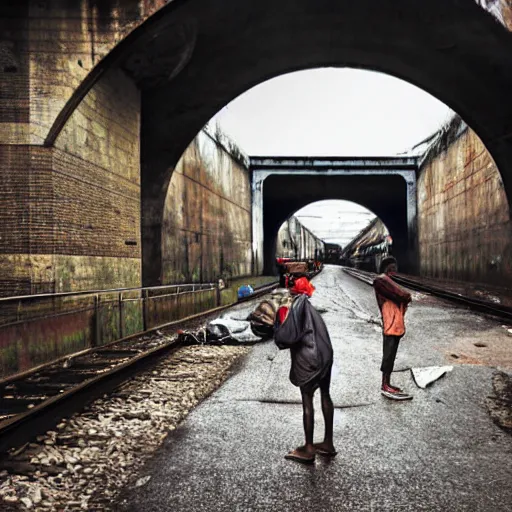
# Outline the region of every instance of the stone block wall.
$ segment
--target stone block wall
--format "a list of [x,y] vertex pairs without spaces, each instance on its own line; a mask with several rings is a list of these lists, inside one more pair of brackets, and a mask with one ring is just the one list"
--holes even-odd
[[60,245],[54,252],[58,254],[75,256],[74,272],[69,271],[70,258],[58,259],[57,275],[69,274],[74,285],[73,289],[141,286],[140,199],[140,92],[129,78],[120,70],[112,70],[103,76],[74,112],[56,142],[54,152],[55,194],[60,199],[55,210],[55,237]]
[[0,165],[2,170],[4,206],[0,215],[0,233],[1,295],[10,295],[134,286],[140,286],[141,273],[140,220],[140,158],[139,149],[140,101],[138,89],[122,71],[114,70],[103,76],[72,115],[53,147],[37,145],[0,144]]
[[128,286],[139,286],[141,282],[140,200],[140,93],[133,81],[118,69],[112,69],[102,75],[75,110],[56,139],[49,143],[47,139],[59,114],[91,70],[131,31],[167,2],[163,0],[89,0],[6,0],[0,3],[0,162],[3,202],[0,217],[0,295],[6,295]]
[[499,172],[492,158],[477,135],[468,128],[462,128],[457,136],[448,140],[443,148],[430,155],[420,169],[418,184],[418,224],[420,267],[421,275],[432,277],[508,286],[512,285],[512,226],[507,198]]
[[185,282],[209,282],[222,276],[229,277],[250,275],[252,262],[251,229],[251,197],[250,178],[248,169],[205,131],[201,131],[187,149],[175,169],[167,192],[163,223],[162,243],[163,265],[162,284]]
[[91,70],[125,37],[152,14],[168,2],[164,0],[85,0],[70,1],[66,0],[1,0],[0,5],[0,138],[0,142],[42,144],[62,109]]

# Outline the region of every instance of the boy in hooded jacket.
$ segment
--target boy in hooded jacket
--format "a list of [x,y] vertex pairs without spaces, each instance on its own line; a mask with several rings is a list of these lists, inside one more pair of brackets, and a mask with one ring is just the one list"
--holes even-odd
[[[303,422],[305,434],[305,444],[289,452],[284,458],[294,461],[309,464],[314,462],[316,453],[327,456],[336,456],[336,451],[333,444],[333,417],[334,409],[330,394],[330,384],[333,355],[332,344],[325,324],[319,313],[311,304],[308,299],[315,289],[306,277],[302,277],[296,280],[291,292],[295,297],[290,308],[284,307],[279,308],[278,312],[274,337],[276,345],[281,349],[290,349],[291,359],[290,382],[300,388],[303,407]],[[322,443],[313,443],[314,425],[313,395],[319,387],[321,394],[322,409],[325,425],[325,435]]]

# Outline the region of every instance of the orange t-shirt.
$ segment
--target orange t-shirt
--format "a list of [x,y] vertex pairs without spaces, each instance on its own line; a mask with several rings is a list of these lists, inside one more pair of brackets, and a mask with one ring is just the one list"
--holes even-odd
[[400,287],[388,276],[384,274],[379,276],[374,280],[373,284],[375,291],[376,297],[382,317],[383,325],[383,331],[384,335],[388,335],[401,336],[405,334],[405,328],[404,317],[408,304],[411,300],[411,294]]

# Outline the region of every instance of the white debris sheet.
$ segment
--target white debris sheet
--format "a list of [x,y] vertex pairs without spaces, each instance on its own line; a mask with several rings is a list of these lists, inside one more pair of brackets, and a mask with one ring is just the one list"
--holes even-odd
[[227,317],[214,320],[208,324],[207,329],[212,335],[217,335],[221,339],[224,337],[229,337],[241,343],[250,343],[262,341],[262,338],[253,334],[250,326],[250,322],[245,320],[239,320]]
[[447,373],[453,371],[453,366],[434,366],[430,367],[416,368],[411,368],[412,375],[415,382],[417,386],[424,389],[431,384],[443,376]]

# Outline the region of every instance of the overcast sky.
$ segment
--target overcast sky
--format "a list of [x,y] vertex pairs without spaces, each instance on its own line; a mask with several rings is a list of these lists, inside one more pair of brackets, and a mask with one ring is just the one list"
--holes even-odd
[[[225,133],[238,143],[242,150],[250,156],[392,156],[408,150],[438,129],[449,117],[451,112],[448,107],[420,89],[396,78],[379,73],[350,69],[325,68],[287,74],[260,84],[237,98],[217,114],[212,123],[218,122]],[[358,233],[372,218],[347,205],[339,209],[331,205],[324,210],[314,207],[314,213],[301,212],[302,216],[312,215],[316,217],[325,215],[330,227],[325,231],[325,219],[320,218],[307,225],[312,230],[330,241],[347,239],[346,233]]]
[[327,200],[313,203],[299,210],[295,215],[300,221],[304,225],[313,232],[321,239],[329,243],[334,243],[344,246],[356,236],[362,228],[366,226],[375,216],[373,213],[364,207],[348,201],[334,200]]

